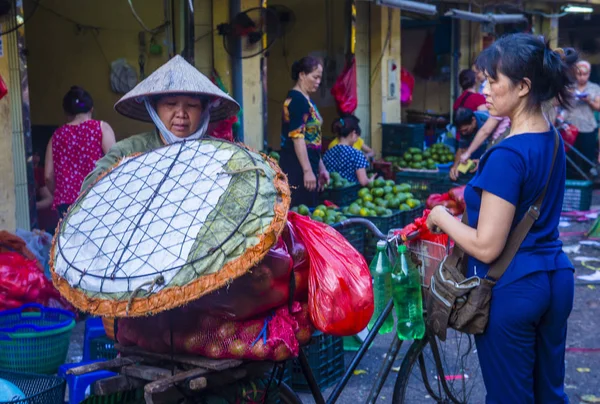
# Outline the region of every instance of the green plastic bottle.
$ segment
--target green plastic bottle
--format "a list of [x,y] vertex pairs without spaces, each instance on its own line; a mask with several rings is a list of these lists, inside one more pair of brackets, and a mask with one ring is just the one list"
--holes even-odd
[[[377,243],[377,252],[373,260],[370,265],[370,270],[373,280],[374,300],[375,304],[374,313],[368,325],[370,331],[379,317],[384,310],[387,304],[392,297],[391,273],[392,267],[386,252],[387,244],[384,240]],[[394,319],[391,312],[378,332],[381,334],[387,334],[393,331],[394,327]]]
[[423,307],[420,274],[418,270],[413,264],[408,254],[406,246],[402,245],[398,249],[398,256],[392,272],[392,291],[397,317],[397,334],[399,339],[404,340],[411,340],[423,338],[425,331],[425,325],[423,317]]

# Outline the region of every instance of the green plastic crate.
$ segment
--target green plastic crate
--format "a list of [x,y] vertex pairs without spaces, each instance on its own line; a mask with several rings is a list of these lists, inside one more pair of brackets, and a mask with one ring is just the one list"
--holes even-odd
[[[303,347],[303,349],[318,386],[322,391],[338,382],[341,378],[345,370],[344,355],[344,346],[342,338],[316,332],[313,336],[310,344]],[[311,391],[297,359],[290,362],[288,370],[291,375],[291,386],[294,391]]]
[[452,182],[448,176],[448,173],[441,172],[433,173],[421,172],[423,173],[401,171],[396,173],[396,184],[406,183],[411,185],[411,192],[416,198],[425,202],[429,195],[437,193],[446,193],[452,188],[456,186],[456,184]]
[[13,372],[0,369],[0,378],[9,381],[19,388],[25,394],[25,399],[15,400],[9,401],[10,404],[63,404],[65,395],[66,381],[58,376],[41,375],[28,373]]
[[94,395],[90,396],[80,403],[83,404],[145,404],[144,393],[144,389],[138,389],[136,390],[132,390],[125,392],[121,392],[103,396],[98,396]]
[[107,337],[103,336],[94,339],[90,341],[90,360],[108,360],[115,359],[118,353],[114,346],[115,342]]
[[[415,208],[408,211],[402,211],[400,217],[401,217],[400,221],[401,223],[399,227],[403,228],[411,223],[416,219],[420,217],[422,217],[423,213],[425,207],[423,202],[423,204]],[[390,229],[391,230],[394,228]]]
[[579,180],[566,180],[562,211],[588,211],[591,205],[593,189],[593,184],[591,181]]
[[[403,213],[406,213],[398,210],[393,210],[393,214],[391,216],[377,217],[362,217],[372,222],[383,234],[387,234],[388,231],[394,228],[402,227]],[[365,229],[365,246],[363,254],[368,263],[372,260],[376,252],[376,245],[379,240],[370,230]],[[348,216],[351,217],[359,217],[361,216]]]
[[423,148],[425,137],[425,124],[385,123],[387,124],[382,124],[382,146],[383,156],[403,154],[409,147]]
[[340,207],[348,206],[357,199],[357,195],[360,188],[360,184],[356,184],[351,186],[343,188],[337,189],[327,189],[320,194],[320,199],[322,203],[327,200],[335,204]]
[[359,224],[353,224],[343,227],[338,223],[331,226],[335,229],[346,238],[351,245],[360,253],[364,255],[365,248],[365,244],[366,228]]

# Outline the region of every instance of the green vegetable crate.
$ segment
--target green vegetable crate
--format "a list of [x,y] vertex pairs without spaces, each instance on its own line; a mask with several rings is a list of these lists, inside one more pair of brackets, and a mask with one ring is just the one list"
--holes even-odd
[[[303,347],[303,349],[318,386],[322,391],[338,382],[341,378],[345,370],[343,338],[327,335],[317,331],[313,336],[309,345]],[[311,391],[304,376],[297,359],[293,361],[289,361],[286,371],[291,379],[291,383],[286,381],[287,377],[285,375],[283,380],[287,382],[294,391]]]
[[366,229],[364,226],[357,224],[353,224],[346,226],[342,227],[339,223],[335,223],[332,227],[345,237],[348,242],[360,253],[364,255],[365,251],[366,235]]
[[90,360],[108,360],[115,359],[118,354],[114,346],[114,341],[105,336],[94,339],[90,341]]
[[386,155],[398,155],[405,152],[409,148],[414,147],[422,149],[425,138],[425,124],[386,123],[388,124],[381,124],[382,128],[382,149]]
[[590,209],[593,189],[593,184],[591,181],[577,180],[566,180],[562,211],[566,212],[569,211],[587,211]]
[[[383,217],[364,217],[371,221],[386,235],[391,229],[400,229],[413,222],[417,218],[422,216],[424,208],[424,204],[410,210],[404,211],[394,211],[393,216]],[[376,251],[376,244],[379,239],[367,229],[365,237],[365,250],[364,255],[368,264],[374,258]]]
[[135,390],[130,390],[126,392],[120,392],[107,395],[99,396],[94,395],[90,396],[80,403],[83,404],[143,404],[146,402],[144,398],[144,389],[137,389]]
[[329,201],[335,204],[340,207],[347,206],[353,202],[357,198],[357,194],[360,188],[360,184],[356,184],[341,188],[330,188],[326,189],[321,193],[320,198],[321,202]]
[[411,192],[417,199],[425,200],[432,194],[447,192],[456,185],[452,182],[448,176],[448,173],[440,172],[426,172],[404,171],[400,171],[396,173],[396,183],[407,183],[411,185]]
[[[402,227],[403,218],[406,212],[403,212],[398,210],[394,210],[391,216],[375,217],[370,217],[352,216],[355,217],[360,217],[371,221],[382,233],[386,234],[390,229]],[[363,254],[368,263],[372,260],[376,252],[377,237],[369,230],[365,229],[365,246]]]
[[64,403],[66,385],[66,381],[60,377],[51,375],[45,375],[8,371],[5,369],[0,369],[0,378],[13,384],[22,392],[24,396],[18,396],[9,401],[0,401],[4,404],[60,404]]

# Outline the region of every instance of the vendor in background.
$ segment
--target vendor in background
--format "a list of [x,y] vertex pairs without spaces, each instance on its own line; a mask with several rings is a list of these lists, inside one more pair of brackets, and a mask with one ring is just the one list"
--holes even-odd
[[288,182],[292,191],[292,206],[298,206],[303,204],[309,207],[315,207],[318,202],[318,192],[324,188],[329,182],[329,174],[321,158],[322,136],[322,118],[315,104],[309,96],[318,90],[323,72],[323,65],[321,61],[312,57],[305,57],[293,63],[291,75],[296,84],[288,93],[283,106],[282,122],[280,167],[288,175]]
[[[574,147],[584,155],[591,161],[600,161],[600,155],[598,155],[598,125],[593,112],[600,110],[600,86],[589,81],[591,70],[591,66],[589,62],[585,61],[579,61],[576,66],[576,77],[577,81],[574,92],[576,100],[571,107],[565,109],[562,114],[562,119],[576,126],[579,130],[579,134],[575,143]],[[582,159],[575,155],[572,156],[575,163],[582,168],[588,166]]]
[[105,155],[115,143],[115,133],[108,123],[93,119],[94,105],[91,95],[81,87],[73,86],[66,94],[63,99],[63,109],[67,117],[67,123],[58,128],[53,134],[47,147],[45,159],[45,183],[54,196],[52,208],[57,210],[60,217],[65,215],[69,207],[78,197],[82,183],[87,175],[94,170],[95,163]]
[[[367,159],[373,158],[375,153],[370,147],[366,145],[359,133],[359,137],[353,145],[352,147],[357,150],[362,151]],[[331,141],[328,147],[328,151],[339,144],[339,136]],[[357,119],[359,118],[353,117]]]
[[473,111],[487,111],[485,97],[477,92],[477,88],[476,73],[468,68],[460,72],[459,77],[459,83],[463,91],[461,95],[454,101],[453,110],[456,111],[462,107],[470,109]]
[[[487,143],[486,139],[496,130],[500,122],[498,119],[488,119],[489,115],[485,112],[478,111],[474,112],[470,109],[466,108],[459,108],[454,115],[454,122],[457,132],[460,136],[454,164],[450,171],[450,177],[453,181],[457,180],[460,174],[458,167],[461,162],[462,155],[468,151],[471,145],[476,137],[483,138],[484,140],[479,147],[470,153],[470,157],[474,160],[478,161],[485,151],[487,147]],[[474,172],[477,166],[470,171]]]
[[487,78],[486,80],[485,72],[483,72],[479,69],[477,67],[474,63],[472,67],[472,69],[475,73],[476,77],[476,86],[475,86],[477,93],[482,94],[487,83]]
[[368,177],[366,171],[369,164],[363,153],[356,148],[355,144],[360,139],[361,131],[358,118],[352,115],[336,119],[332,125],[332,132],[337,135],[337,145],[327,151],[323,158],[324,164],[329,172],[337,172],[344,178],[349,181],[355,183],[359,183],[364,187],[375,178],[375,175]]

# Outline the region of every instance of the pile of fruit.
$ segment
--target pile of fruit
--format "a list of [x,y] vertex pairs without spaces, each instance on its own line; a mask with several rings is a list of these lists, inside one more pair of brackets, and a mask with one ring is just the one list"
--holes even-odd
[[385,161],[392,163],[396,171],[400,169],[421,169],[434,170],[437,168],[436,164],[446,164],[454,161],[454,156],[446,144],[437,143],[432,145],[429,149],[423,151],[417,148],[410,148],[401,156],[389,156],[384,158]]
[[347,219],[343,212],[336,208],[332,207],[328,207],[324,205],[320,205],[316,207],[312,213],[311,213],[309,208],[305,205],[300,205],[297,207],[293,207],[291,210],[301,215],[311,217],[311,219],[331,225],[335,224]]
[[342,209],[342,213],[346,215],[369,217],[383,217],[393,215],[393,210],[408,211],[421,205],[421,201],[415,199],[412,193],[410,193],[411,188],[410,184],[405,183],[396,185],[392,180],[385,180],[378,178],[365,187],[359,190],[358,199],[349,206]]
[[346,188],[352,186],[354,186],[356,183],[348,181],[348,180],[342,177],[339,173],[335,172],[330,172],[330,181],[326,188],[327,189],[339,189]]

